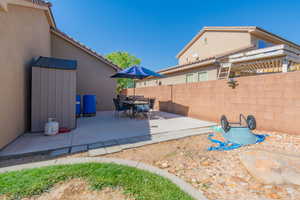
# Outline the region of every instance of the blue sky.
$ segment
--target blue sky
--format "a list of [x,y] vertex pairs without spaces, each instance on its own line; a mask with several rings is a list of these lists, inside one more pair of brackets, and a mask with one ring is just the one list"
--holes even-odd
[[58,28],[103,55],[116,51],[126,51],[136,56],[142,60],[142,65],[148,68],[155,70],[177,64],[176,55],[192,38],[203,26],[243,26],[252,25],[259,26],[267,30],[294,42],[300,43],[300,1],[294,0],[210,0],[203,1],[199,0],[86,0],[51,0],[53,7],[52,7]]

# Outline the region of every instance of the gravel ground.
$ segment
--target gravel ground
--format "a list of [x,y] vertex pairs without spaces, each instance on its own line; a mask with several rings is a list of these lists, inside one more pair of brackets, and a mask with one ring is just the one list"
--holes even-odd
[[[300,136],[296,136],[276,133],[271,133],[263,133],[270,135],[265,142],[245,147],[230,151],[222,152],[210,152],[206,149],[212,145],[205,135],[196,136],[183,139],[155,144],[133,149],[126,150],[118,153],[107,155],[104,157],[113,157],[141,161],[164,169],[178,176],[191,184],[196,188],[202,191],[207,198],[213,200],[234,200],[238,199],[249,200],[258,200],[279,199],[300,200],[300,187],[293,185],[282,185],[278,186],[266,185],[261,184],[253,178],[242,165],[238,157],[239,153],[251,149],[261,149],[263,150],[283,152],[291,154],[299,154],[300,146]],[[220,139],[220,135],[215,135]]]
[[[203,192],[206,197],[211,200],[234,200],[238,199],[247,200],[269,200],[273,199],[296,200],[300,200],[300,186],[290,185],[280,185],[276,186],[270,185],[264,185],[255,180],[247,171],[241,163],[238,156],[240,152],[255,149],[267,150],[274,152],[283,152],[287,154],[299,155],[300,145],[300,136],[286,134],[273,132],[256,132],[262,134],[269,134],[269,137],[262,143],[249,146],[225,152],[207,151],[207,148],[213,144],[207,139],[207,135],[202,135],[176,140],[149,145],[137,148],[125,150],[121,152],[107,155],[102,157],[112,157],[139,161],[159,167],[169,172],[174,174],[188,182],[193,186]],[[35,156],[20,159],[16,159],[0,162],[0,166],[10,165],[50,159],[45,156]],[[79,153],[67,157],[77,157],[88,156],[88,153]],[[217,133],[216,138],[223,139]]]

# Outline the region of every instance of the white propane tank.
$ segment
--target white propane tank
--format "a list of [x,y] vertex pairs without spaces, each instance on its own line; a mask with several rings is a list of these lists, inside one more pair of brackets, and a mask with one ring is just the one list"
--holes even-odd
[[59,130],[59,123],[53,120],[53,118],[48,118],[48,122],[45,125],[44,134],[49,136],[58,134]]

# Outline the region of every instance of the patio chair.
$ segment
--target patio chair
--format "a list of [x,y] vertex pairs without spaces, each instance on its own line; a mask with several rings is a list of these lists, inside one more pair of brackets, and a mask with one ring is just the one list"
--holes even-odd
[[130,108],[130,107],[127,106],[121,103],[119,99],[114,98],[113,101],[115,108],[115,117],[117,112],[118,113],[118,117],[120,117],[120,112],[125,112],[131,109]]
[[134,110],[134,112],[138,114],[142,114],[146,117],[147,116],[149,120],[150,118],[150,114],[149,116],[150,112],[150,109],[149,104],[145,104],[141,105],[135,105]]
[[121,103],[124,99],[125,101],[128,97],[127,96],[122,94],[119,94],[118,93],[117,98]]
[[155,99],[154,98],[150,98],[149,101],[149,107],[152,111],[154,109]]
[[152,112],[154,110],[155,100],[154,98],[150,98],[149,101],[149,110],[150,108],[149,113],[149,117],[151,120]]

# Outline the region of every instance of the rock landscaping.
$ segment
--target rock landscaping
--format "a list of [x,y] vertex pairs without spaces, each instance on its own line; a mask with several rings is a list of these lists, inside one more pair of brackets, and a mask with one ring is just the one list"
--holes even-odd
[[[207,135],[195,136],[183,139],[160,143],[132,149],[125,150],[121,152],[107,155],[105,157],[111,157],[120,158],[144,162],[159,167],[172,173],[188,182],[194,187],[203,192],[208,199],[215,200],[234,200],[238,199],[249,200],[268,200],[277,199],[300,200],[300,187],[299,182],[300,178],[300,157],[298,157],[300,148],[300,137],[291,135],[281,134],[273,132],[263,134],[269,134],[265,142],[245,147],[230,151],[221,152],[207,151],[207,148],[212,145],[207,139]],[[222,138],[217,134],[218,139]]]
[[[209,200],[234,200],[238,199],[247,200],[270,200],[274,199],[289,200],[300,200],[300,187],[299,182],[300,178],[300,136],[273,132],[256,132],[259,134],[269,134],[269,137],[262,143],[244,147],[230,151],[220,152],[206,150],[213,144],[207,139],[207,135],[194,136],[181,139],[138,147],[107,155],[100,157],[118,158],[143,162],[160,168],[181,178],[203,193]],[[16,159],[0,162],[0,165],[5,166],[48,159],[48,157],[38,156]],[[67,157],[86,157],[89,153],[78,153]],[[216,134],[217,139],[223,139],[220,135]]]

